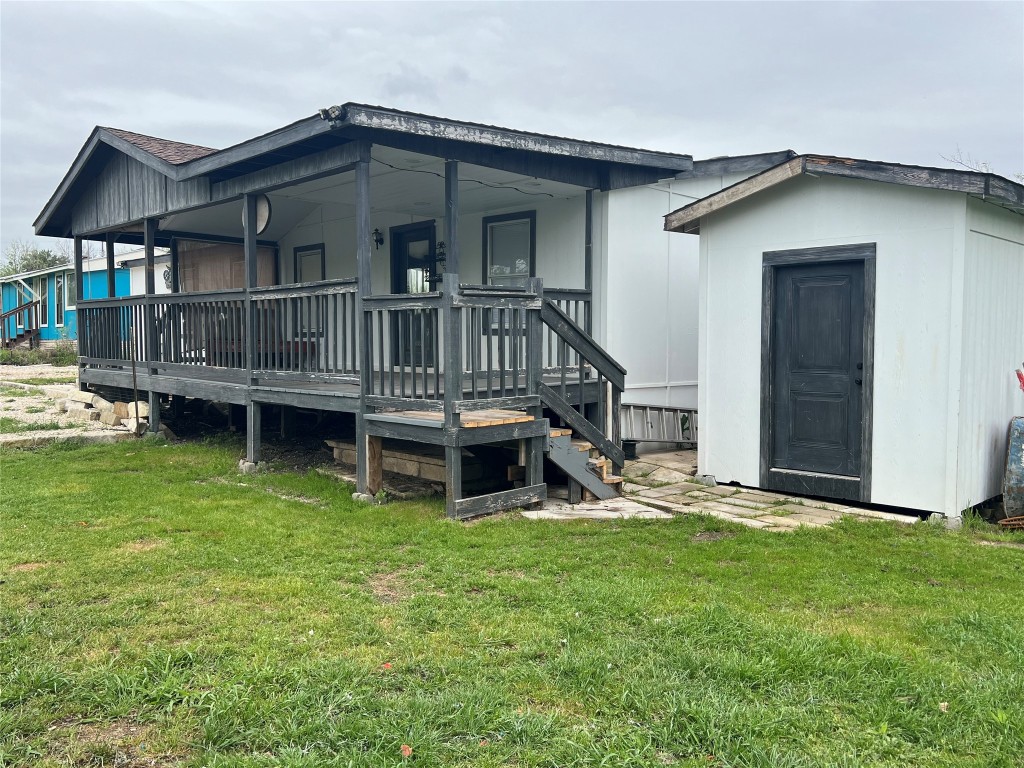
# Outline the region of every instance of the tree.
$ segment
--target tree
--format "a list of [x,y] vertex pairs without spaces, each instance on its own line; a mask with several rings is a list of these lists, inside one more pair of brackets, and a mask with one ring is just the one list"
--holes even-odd
[[[977,160],[968,153],[963,153],[958,145],[956,151],[952,156],[939,155],[945,160],[972,171],[981,173],[998,174],[988,162]],[[1011,178],[1019,183],[1024,184],[1024,173],[1014,173]]]
[[68,253],[56,253],[52,250],[37,248],[24,241],[16,240],[8,245],[3,254],[3,259],[0,263],[0,276],[5,276],[63,265],[71,263]]

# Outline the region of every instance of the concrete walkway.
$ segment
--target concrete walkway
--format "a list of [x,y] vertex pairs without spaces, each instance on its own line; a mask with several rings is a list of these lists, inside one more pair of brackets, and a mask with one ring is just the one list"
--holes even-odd
[[553,499],[546,502],[542,509],[523,512],[523,516],[530,519],[549,520],[591,519],[596,520],[639,518],[666,519],[679,514],[706,515],[738,524],[771,532],[790,532],[801,526],[824,527],[844,517],[866,520],[884,520],[904,524],[917,523],[918,517],[871,510],[846,504],[829,502],[735,486],[708,486],[695,480],[697,456],[694,450],[675,450],[641,455],[638,460],[626,462],[623,473],[626,479],[623,497],[606,501],[587,502],[576,505]]

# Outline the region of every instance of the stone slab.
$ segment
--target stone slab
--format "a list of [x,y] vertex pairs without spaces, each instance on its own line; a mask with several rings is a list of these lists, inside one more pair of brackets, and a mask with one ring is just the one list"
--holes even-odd
[[92,421],[98,421],[101,415],[99,411],[91,408],[84,408],[82,409],[72,409],[67,412],[67,417],[74,420],[87,422]]
[[645,477],[647,481],[663,483],[674,483],[685,482],[691,480],[693,476],[675,470],[662,467],[657,469]]

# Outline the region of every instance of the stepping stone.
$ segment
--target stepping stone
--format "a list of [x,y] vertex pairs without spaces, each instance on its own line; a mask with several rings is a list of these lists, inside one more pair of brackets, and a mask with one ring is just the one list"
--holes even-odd
[[734,495],[732,499],[767,505],[773,505],[780,501],[789,501],[789,497],[779,497],[775,495],[770,495],[757,492],[742,491]]
[[732,496],[737,493],[740,489],[734,486],[722,485],[711,487],[704,486],[703,490],[711,494],[722,497]]
[[800,523],[799,521],[795,521],[790,517],[782,517],[774,515],[763,515],[754,519],[767,523],[772,526],[782,528],[789,530],[799,527]]
[[661,467],[645,477],[647,481],[662,483],[678,483],[692,480],[692,476],[672,469]]
[[638,492],[636,496],[647,498],[659,498],[678,494],[679,492],[674,487],[666,486],[667,487],[655,488],[651,488]]
[[685,495],[693,499],[706,500],[713,500],[718,498],[715,494],[711,494],[704,490],[699,491],[694,491],[688,493]]

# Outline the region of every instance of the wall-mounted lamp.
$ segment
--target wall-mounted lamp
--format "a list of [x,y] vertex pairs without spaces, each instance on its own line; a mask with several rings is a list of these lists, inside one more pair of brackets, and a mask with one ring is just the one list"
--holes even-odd
[[381,231],[377,228],[375,228],[372,233],[372,240],[378,250],[383,245],[384,241],[384,237]]

